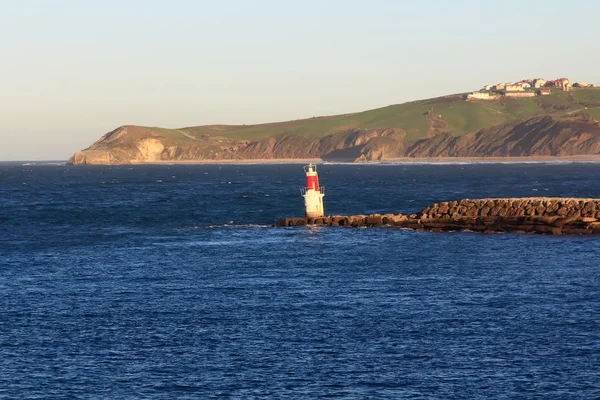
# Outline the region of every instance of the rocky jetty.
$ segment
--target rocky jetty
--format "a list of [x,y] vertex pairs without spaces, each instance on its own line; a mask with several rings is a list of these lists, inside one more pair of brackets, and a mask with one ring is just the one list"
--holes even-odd
[[600,234],[600,199],[564,198],[492,198],[488,199],[467,199],[437,203],[427,207],[418,213],[409,215],[399,214],[381,214],[342,216],[333,216],[318,218],[286,218],[276,222],[276,227],[284,227],[308,225],[317,225],[355,227],[367,227],[392,226],[423,231],[443,232],[452,231],[469,231],[485,233],[501,233],[505,232],[522,233],[555,234]]

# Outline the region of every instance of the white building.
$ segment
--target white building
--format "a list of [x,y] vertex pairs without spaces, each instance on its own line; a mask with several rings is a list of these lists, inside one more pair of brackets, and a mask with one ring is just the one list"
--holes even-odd
[[478,100],[494,100],[500,97],[497,95],[492,95],[488,92],[474,92],[467,95],[467,100],[471,99]]
[[533,83],[533,87],[537,89],[544,87],[546,85],[546,81],[545,80],[541,78],[536,78],[538,79],[534,79]]

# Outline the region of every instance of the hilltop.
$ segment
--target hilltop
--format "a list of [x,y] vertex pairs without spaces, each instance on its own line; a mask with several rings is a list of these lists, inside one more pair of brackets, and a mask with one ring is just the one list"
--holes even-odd
[[549,94],[527,97],[495,96],[490,99],[475,99],[464,93],[411,102],[355,113],[257,125],[210,125],[172,129],[126,125],[109,132],[88,148],[73,155],[69,161],[74,164],[107,164],[167,162],[171,161],[196,162],[216,160],[279,159],[314,159],[354,161],[386,160],[401,157],[431,157],[552,156],[595,155],[600,153],[600,88],[551,88]]

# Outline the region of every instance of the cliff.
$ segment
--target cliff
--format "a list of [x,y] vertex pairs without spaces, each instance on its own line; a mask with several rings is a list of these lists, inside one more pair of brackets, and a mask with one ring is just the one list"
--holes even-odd
[[184,131],[174,130],[161,130],[157,128],[150,128],[135,126],[122,126],[106,134],[85,150],[77,152],[68,161],[73,164],[104,164],[151,163],[173,161],[196,161],[222,159],[227,160],[232,160],[242,158],[230,151],[224,151],[220,145],[224,141],[219,139],[197,138],[188,136]]
[[457,137],[447,133],[440,134],[431,138],[420,140],[407,150],[406,156],[411,157],[508,157],[593,155],[600,154],[600,123],[592,119],[577,117],[557,119],[551,116],[542,116],[502,125]]
[[315,139],[290,134],[256,141],[245,141],[222,137],[191,138],[180,132],[181,138],[165,137],[155,134],[152,129],[133,126],[123,126],[107,134],[88,148],[73,155],[68,162],[75,164],[100,164],[151,163],[175,161],[192,162],[215,160],[299,159],[310,159],[321,158],[325,160],[356,161],[370,161],[402,156],[405,149],[404,141],[405,133],[398,129],[349,130]]

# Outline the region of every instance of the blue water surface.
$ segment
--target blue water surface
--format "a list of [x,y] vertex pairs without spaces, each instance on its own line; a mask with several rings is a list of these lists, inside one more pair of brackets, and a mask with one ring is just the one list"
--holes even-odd
[[[424,233],[391,228],[358,229],[323,227],[273,228],[276,219],[304,214],[299,189],[304,180],[301,165],[224,165],[82,166],[0,163],[0,398],[334,398],[359,399],[400,398],[600,398],[600,238],[589,236],[487,235],[471,233]],[[326,186],[325,206],[327,214],[412,213],[434,202],[464,198],[530,196],[600,197],[599,164],[540,164],[370,165],[320,164],[321,183]]]

